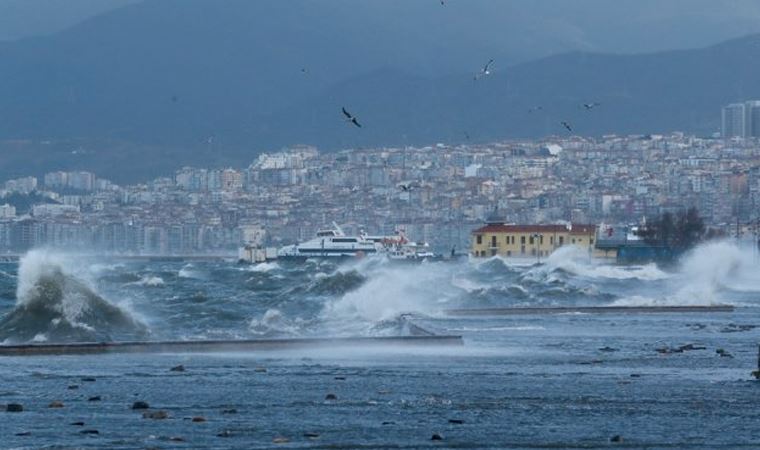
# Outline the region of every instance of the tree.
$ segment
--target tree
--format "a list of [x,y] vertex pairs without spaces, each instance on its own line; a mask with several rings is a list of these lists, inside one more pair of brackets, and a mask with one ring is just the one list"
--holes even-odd
[[647,226],[638,232],[638,236],[642,237],[647,243],[664,247],[670,250],[679,251],[685,251],[692,248],[704,240],[706,236],[706,230],[703,219],[700,217],[697,208],[691,207],[685,213],[681,211],[676,218],[671,212],[666,212],[657,219],[647,221]]

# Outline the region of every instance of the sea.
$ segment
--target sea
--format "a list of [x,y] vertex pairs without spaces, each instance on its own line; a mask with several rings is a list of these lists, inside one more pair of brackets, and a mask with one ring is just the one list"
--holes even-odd
[[[322,448],[326,449],[509,448],[700,448],[705,449],[760,448],[760,384],[750,373],[757,368],[760,332],[760,258],[755,249],[727,241],[706,243],[665,268],[655,264],[619,265],[591,259],[584,251],[567,246],[541,261],[494,258],[404,264],[371,257],[339,263],[321,260],[240,264],[235,261],[168,261],[130,260],[46,250],[32,250],[15,263],[0,263],[0,342],[4,344],[83,342],[406,336],[422,329],[429,334],[463,336],[463,345],[366,345],[283,348],[246,352],[16,356],[0,356],[0,448],[31,449],[192,449]],[[645,313],[637,312],[454,316],[448,310],[470,308],[607,306],[705,306],[732,305],[733,312]],[[11,404],[22,405],[22,412],[5,412]],[[145,402],[148,409],[133,409],[135,402]]]

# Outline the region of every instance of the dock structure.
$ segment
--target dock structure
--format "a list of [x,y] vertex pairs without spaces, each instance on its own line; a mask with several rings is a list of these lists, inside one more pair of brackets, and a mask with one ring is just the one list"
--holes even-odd
[[580,314],[635,314],[698,313],[720,313],[733,312],[735,308],[731,305],[711,305],[709,306],[589,306],[567,307],[519,307],[495,308],[451,309],[444,312],[449,316],[457,317],[476,316],[502,316],[525,315]]
[[162,341],[107,342],[97,343],[69,343],[4,345],[0,346],[0,356],[82,355],[87,354],[130,353],[203,353],[264,351],[298,349],[368,347],[397,346],[460,346],[465,345],[460,335],[419,335],[413,336],[363,337],[327,338],[258,339],[245,340]]

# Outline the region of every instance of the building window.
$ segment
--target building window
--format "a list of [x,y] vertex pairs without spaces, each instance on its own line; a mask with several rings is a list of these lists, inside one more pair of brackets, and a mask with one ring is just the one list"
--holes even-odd
[[550,236],[550,244],[552,244],[553,246],[554,242],[554,237],[552,236]]
[[544,239],[543,235],[540,235],[539,239],[540,241],[540,245],[543,245],[544,243]]
[[512,256],[512,253],[509,249],[507,252],[507,256],[509,257]]
[[592,238],[590,238],[590,245],[593,245],[594,243],[594,239]]
[[515,242],[515,236],[512,236],[511,242],[514,246]]
[[525,255],[525,245],[522,245],[521,248],[521,254],[524,255]]
[[560,236],[559,239],[559,244],[561,247],[564,243],[564,236]]
[[572,240],[572,244],[575,244],[576,243],[576,239],[574,237]]
[[521,236],[521,240],[520,238],[521,244],[523,244],[523,246],[526,242],[525,236]]
[[497,247],[497,238],[495,235],[491,237],[491,247]]
[[531,255],[534,256],[536,255],[536,250],[534,247],[531,251]]
[[476,241],[478,245],[482,244],[482,235],[477,235],[476,237]]
[[530,236],[529,240],[529,244],[532,245],[534,244],[534,240],[533,236]]
[[496,249],[492,249],[491,252],[491,256],[496,256],[497,252],[497,250]]

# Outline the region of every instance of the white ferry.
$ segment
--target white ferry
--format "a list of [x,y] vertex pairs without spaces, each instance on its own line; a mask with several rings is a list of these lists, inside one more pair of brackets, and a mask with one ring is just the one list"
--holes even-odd
[[334,223],[332,229],[320,230],[314,239],[298,244],[282,247],[277,254],[277,258],[334,258],[361,257],[383,252],[385,250],[382,244],[374,240],[367,239],[366,235],[352,236],[347,236],[338,225]]

